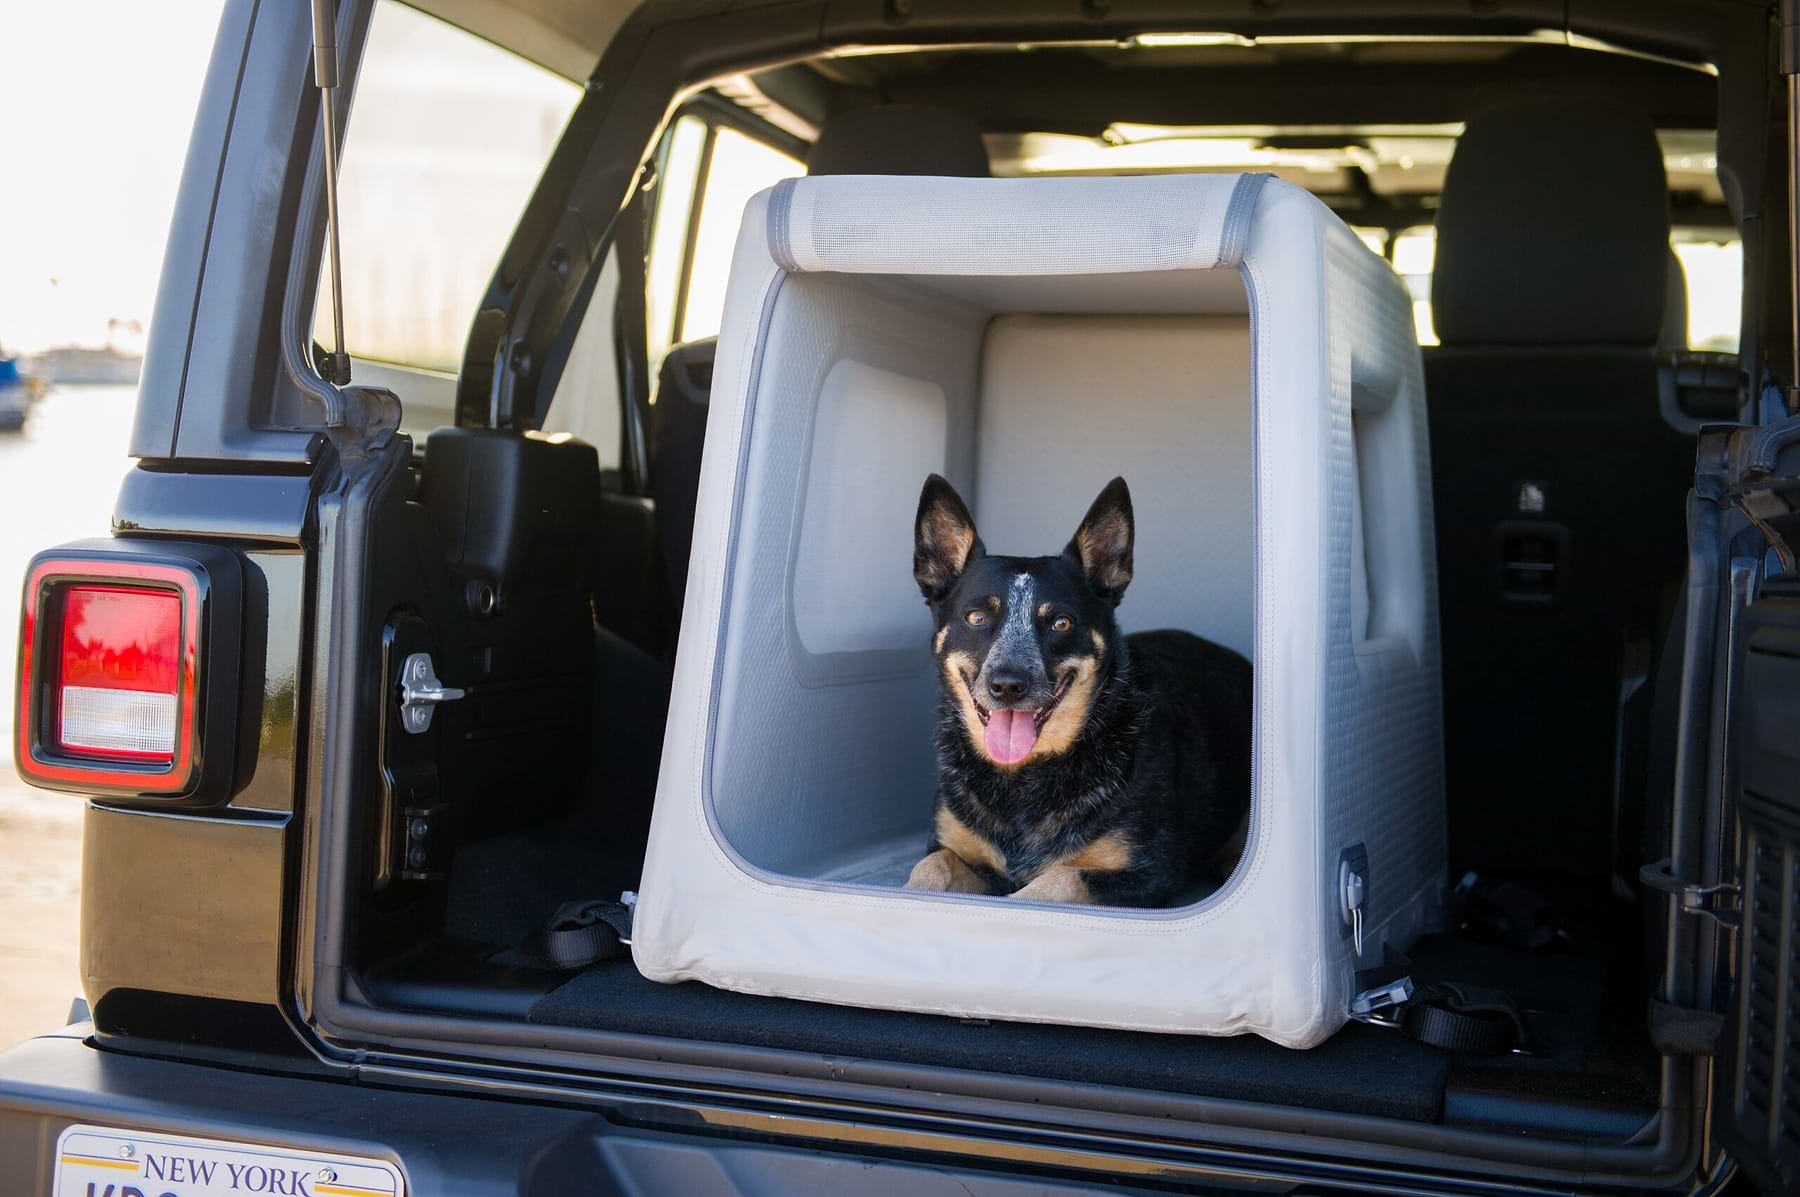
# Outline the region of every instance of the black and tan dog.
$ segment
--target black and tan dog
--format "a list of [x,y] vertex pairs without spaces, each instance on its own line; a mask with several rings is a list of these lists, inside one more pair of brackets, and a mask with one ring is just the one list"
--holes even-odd
[[925,483],[917,516],[914,574],[937,623],[933,641],[940,670],[937,791],[933,842],[907,881],[908,888],[1006,894],[1041,901],[1143,906],[1164,905],[1189,884],[1228,875],[1243,847],[1250,795],[1251,665],[1237,653],[1182,631],[1120,634],[1114,613],[1132,577],[1134,522],[1127,484],[1116,478],[1104,489],[1060,556],[1025,558],[987,555],[965,504],[946,480],[933,474]]

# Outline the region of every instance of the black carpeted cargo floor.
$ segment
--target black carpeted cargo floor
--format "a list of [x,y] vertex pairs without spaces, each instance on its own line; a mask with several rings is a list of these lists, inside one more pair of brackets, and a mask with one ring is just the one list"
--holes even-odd
[[1645,1037],[1636,963],[1635,915],[1564,893],[1555,897],[1577,926],[1568,945],[1528,952],[1450,935],[1429,937],[1412,951],[1416,980],[1462,980],[1507,989],[1526,1007],[1536,1040],[1533,1055],[1454,1059],[1390,1031],[1352,1023],[1319,1048],[1293,1052],[1249,1035],[1222,1039],[1010,1023],[974,1024],[940,1016],[877,1011],[731,993],[692,983],[667,987],[647,981],[625,960],[597,966],[549,991],[556,977],[481,964],[500,947],[516,945],[563,900],[634,889],[654,790],[663,705],[618,698],[667,686],[661,668],[615,638],[600,640],[596,667],[605,679],[595,717],[599,753],[590,794],[553,825],[518,829],[464,845],[452,871],[445,930],[456,946],[428,946],[366,978],[395,1006],[469,1012],[500,1005],[537,1023],[845,1057],[1215,1097],[1428,1122],[1512,1118],[1517,1098],[1600,1103],[1626,1111],[1655,1111],[1655,1076]]
[[1609,962],[1606,942],[1587,938],[1585,946],[1526,951],[1448,934],[1425,938],[1412,953],[1415,979],[1463,981],[1508,989],[1525,1009],[1534,1035],[1531,1054],[1457,1058],[1422,1046],[1394,1031],[1351,1023],[1325,1044],[1307,1051],[1291,1051],[1252,1036],[1214,1038],[998,1022],[979,1024],[933,1015],[878,1011],[732,993],[694,983],[666,986],[644,980],[626,960],[596,966],[534,1002],[527,1015],[531,1022],[673,1038],[706,1040],[801,1052],[1179,1093],[1423,1121],[1445,1119],[1447,1091],[1455,1101],[1454,1121],[1537,1117],[1543,1100],[1616,1110],[1611,1120],[1544,1128],[1576,1138],[1633,1127],[1656,1108],[1654,1058],[1642,1031],[1641,1002]]
[[531,1022],[667,1037],[694,1038],[829,1056],[859,1058],[1190,1094],[1423,1121],[1437,1119],[1448,1070],[1447,1058],[1396,1033],[1354,1024],[1312,1051],[1292,1051],[1252,1036],[1213,1038],[995,1022],[981,1025],[935,1015],[886,1012],[724,992],[696,983],[664,985],[644,980],[627,960],[594,967],[538,1001],[528,1013]]

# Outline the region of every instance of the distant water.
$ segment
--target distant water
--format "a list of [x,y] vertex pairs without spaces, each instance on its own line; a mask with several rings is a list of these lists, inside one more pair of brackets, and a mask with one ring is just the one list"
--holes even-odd
[[53,387],[34,408],[22,434],[0,432],[0,683],[0,764],[10,770],[19,602],[25,568],[33,553],[73,539],[107,536],[120,482],[131,463],[126,454],[137,389],[130,386],[58,386]]

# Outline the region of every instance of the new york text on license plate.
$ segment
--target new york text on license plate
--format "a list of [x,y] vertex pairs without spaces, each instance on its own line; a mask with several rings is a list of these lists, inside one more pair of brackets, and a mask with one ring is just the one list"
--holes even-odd
[[405,1197],[398,1169],[384,1161],[278,1147],[77,1125],[67,1128],[58,1139],[54,1197]]

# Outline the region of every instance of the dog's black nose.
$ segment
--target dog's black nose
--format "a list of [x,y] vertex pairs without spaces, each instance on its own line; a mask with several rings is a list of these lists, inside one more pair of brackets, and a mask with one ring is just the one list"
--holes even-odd
[[988,686],[991,696],[996,700],[1002,702],[1015,702],[1024,696],[1028,687],[1028,681],[1023,675],[1011,671],[997,670],[991,674]]

